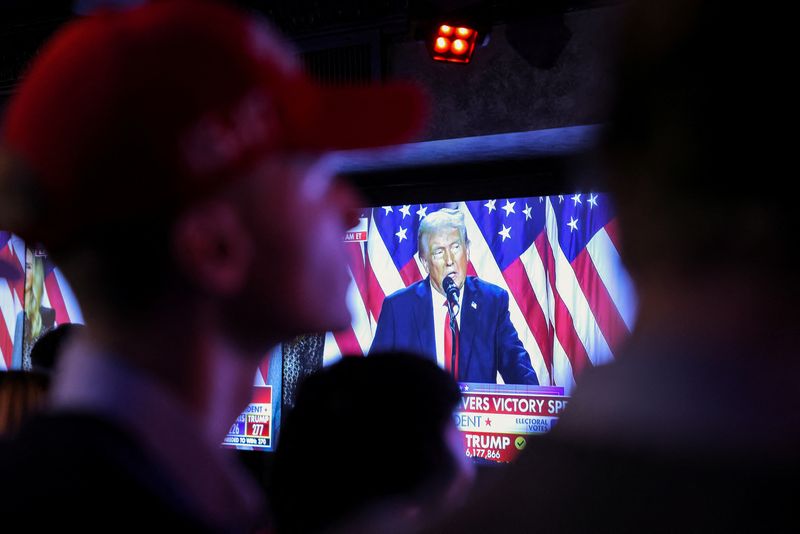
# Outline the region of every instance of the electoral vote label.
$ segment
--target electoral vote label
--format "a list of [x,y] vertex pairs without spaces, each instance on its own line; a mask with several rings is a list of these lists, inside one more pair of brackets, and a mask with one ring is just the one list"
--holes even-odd
[[223,443],[229,446],[258,450],[270,450],[272,446],[273,424],[272,385],[255,387],[253,400],[232,425]]

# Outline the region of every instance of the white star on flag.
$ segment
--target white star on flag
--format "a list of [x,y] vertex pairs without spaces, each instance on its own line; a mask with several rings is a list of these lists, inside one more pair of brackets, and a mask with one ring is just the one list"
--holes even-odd
[[532,208],[526,204],[525,205],[525,209],[521,211],[525,214],[526,217],[526,220],[528,220],[532,218],[531,211]]
[[385,215],[387,215],[391,212],[393,212],[393,207],[391,206],[384,206],[381,208],[385,210]]
[[427,216],[427,207],[422,207],[424,206],[420,205],[420,209],[415,213],[419,216],[419,220],[421,220]]
[[558,195],[559,203],[562,203],[564,198],[563,195]]
[[588,200],[589,206],[590,204],[590,209],[597,206],[597,195],[595,194],[590,194],[590,196]]
[[401,209],[400,207],[400,211],[403,215],[403,220],[406,216],[410,216],[410,205],[404,205]]
[[407,229],[406,229],[401,226],[398,232],[394,234],[399,238],[399,242],[401,242],[405,239],[407,239],[406,232],[407,234]]
[[576,194],[570,199],[574,201],[574,206],[577,206],[578,203],[582,203],[581,199],[580,198],[581,195],[580,194]]
[[507,199],[506,203],[502,208],[506,213],[506,217],[508,217],[511,213],[515,213],[514,206],[517,202],[511,202]]
[[502,225],[502,230],[497,233],[502,236],[502,241],[504,242],[507,238],[509,239],[511,238],[510,233],[510,227],[506,228],[505,225]]
[[577,230],[577,223],[578,221],[572,217],[570,217],[570,222],[566,225],[569,226],[571,228],[571,232]]
[[496,209],[495,204],[496,204],[496,200],[488,200],[486,204],[483,205],[488,208],[490,214],[493,210],[495,210]]

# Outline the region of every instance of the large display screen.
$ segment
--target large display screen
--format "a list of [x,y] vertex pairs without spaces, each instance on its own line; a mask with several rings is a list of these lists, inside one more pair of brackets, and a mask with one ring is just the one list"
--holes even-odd
[[[527,436],[550,431],[567,404],[577,378],[588,368],[611,361],[633,326],[637,304],[631,282],[619,259],[615,212],[607,194],[590,192],[565,195],[483,199],[447,203],[390,205],[365,209],[360,224],[346,235],[352,279],[348,300],[353,319],[349,329],[325,334],[323,363],[331,364],[343,356],[367,356],[382,351],[400,350],[418,353],[452,372],[461,385],[463,400],[454,416],[464,438],[464,454],[477,459],[504,462],[512,460],[526,445]],[[455,312],[448,306],[443,285],[445,277],[454,281],[458,291]]]

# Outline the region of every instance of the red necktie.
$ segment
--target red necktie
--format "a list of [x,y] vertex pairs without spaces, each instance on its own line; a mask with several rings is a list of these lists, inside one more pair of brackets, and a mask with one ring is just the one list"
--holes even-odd
[[[455,338],[455,367],[451,363],[452,359],[451,358],[453,346],[453,331],[450,325],[451,318],[448,310],[446,313],[444,324],[444,351],[445,369],[458,379],[459,340],[458,322],[454,320]],[[444,303],[445,308],[447,308],[447,300]]]

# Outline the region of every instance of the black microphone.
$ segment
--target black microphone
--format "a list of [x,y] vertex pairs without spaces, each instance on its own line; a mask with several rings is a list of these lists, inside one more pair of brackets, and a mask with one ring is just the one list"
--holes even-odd
[[446,276],[443,280],[442,285],[451,308],[453,313],[457,315],[459,306],[458,302],[459,290],[454,282],[450,276]]

